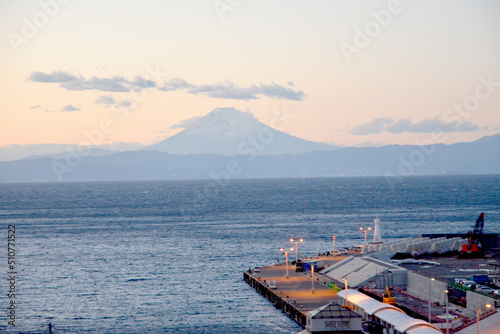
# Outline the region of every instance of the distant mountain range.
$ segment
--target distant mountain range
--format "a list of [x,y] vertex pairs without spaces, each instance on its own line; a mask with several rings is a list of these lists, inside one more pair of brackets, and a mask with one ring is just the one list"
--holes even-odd
[[84,147],[79,145],[61,144],[37,144],[17,145],[17,144],[0,147],[0,161],[12,161],[27,158],[52,157],[53,158],[62,158],[70,151],[76,151],[89,152],[89,154],[93,156],[100,156],[125,151],[134,150],[142,148],[143,145],[126,143],[116,143],[111,145],[105,145],[95,146],[89,151],[89,147]]
[[215,110],[198,120],[181,132],[161,142],[138,151],[114,152],[102,150],[83,157],[74,150],[52,156],[31,157],[19,160],[0,162],[0,182],[89,181],[146,180],[195,179],[212,179],[219,183],[234,178],[320,177],[341,176],[388,176],[399,178],[414,175],[470,174],[500,174],[500,134],[485,137],[473,142],[448,145],[438,144],[428,146],[394,145],[379,147],[341,148],[303,140],[271,128],[257,121],[252,115],[229,108]]

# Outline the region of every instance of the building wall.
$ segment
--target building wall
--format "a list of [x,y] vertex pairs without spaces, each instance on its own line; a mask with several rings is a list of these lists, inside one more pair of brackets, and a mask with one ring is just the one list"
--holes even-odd
[[[362,331],[362,322],[361,318],[349,318],[327,319],[312,319],[307,317],[308,324],[306,325],[306,329],[313,333],[315,332],[336,331],[347,331],[345,330],[354,331]],[[346,323],[348,328],[342,328],[341,322],[342,324]]]
[[495,299],[492,298],[487,296],[470,291],[467,291],[466,294],[467,301],[467,305],[466,305],[468,310],[475,312],[480,308],[482,309],[482,312],[486,312],[487,309],[485,305],[489,304],[491,306],[490,310],[491,309],[495,307]]
[[445,293],[447,289],[447,283],[438,281],[437,280],[431,281],[431,278],[417,274],[413,272],[408,272],[408,280],[407,291],[412,295],[421,299],[428,301],[429,297],[429,283],[431,287],[431,291],[430,295],[431,299],[431,302],[438,302],[444,305],[446,300]]
[[372,277],[363,284],[373,288],[381,289],[385,289],[385,286],[396,286],[402,289],[406,288],[408,279],[407,276],[408,270],[401,268],[403,269],[387,270],[383,271],[385,272],[380,273],[376,276]]

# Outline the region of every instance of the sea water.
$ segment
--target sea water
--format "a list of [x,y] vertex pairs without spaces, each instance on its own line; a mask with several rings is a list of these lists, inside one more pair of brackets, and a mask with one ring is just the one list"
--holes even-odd
[[[364,243],[364,235],[358,228],[372,226],[375,218],[382,219],[382,239],[391,240],[427,233],[465,233],[471,229],[480,213],[485,212],[485,233],[500,233],[500,176],[435,176],[388,179],[383,177],[347,178],[171,181],[143,182],[49,183],[0,184],[0,225],[2,230],[0,258],[1,284],[0,332],[19,333],[48,333],[49,322],[54,333],[297,333],[301,328],[244,282],[241,274],[250,267],[263,266],[285,260],[278,248],[291,245],[289,238],[304,238],[298,254],[308,256],[332,250],[332,235],[336,235],[336,246],[351,246]],[[15,326],[9,325],[9,277],[7,239],[9,225],[15,225]]]

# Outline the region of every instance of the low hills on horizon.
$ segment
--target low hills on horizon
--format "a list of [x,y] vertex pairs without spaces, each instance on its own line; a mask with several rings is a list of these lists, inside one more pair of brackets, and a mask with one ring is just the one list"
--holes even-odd
[[437,144],[427,146],[405,145],[389,145],[380,147],[344,148],[303,140],[272,128],[258,121],[252,114],[242,112],[232,108],[218,108],[203,117],[192,120],[183,131],[158,143],[138,150],[119,152],[103,149],[97,149],[81,154],[74,150],[38,156],[31,156],[18,160],[0,162],[0,182],[102,181],[158,180],[254,178],[309,177],[358,176],[385,176],[404,177],[412,175],[473,174],[500,174],[500,134],[484,137],[476,141],[449,145]]

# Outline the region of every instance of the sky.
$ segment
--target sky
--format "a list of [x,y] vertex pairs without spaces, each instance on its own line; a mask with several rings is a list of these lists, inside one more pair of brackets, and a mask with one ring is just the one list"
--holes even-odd
[[32,144],[105,144],[128,143],[153,144],[179,132],[187,120],[204,115],[217,108],[231,107],[250,112],[263,123],[270,125],[279,117],[286,120],[283,131],[306,140],[349,146],[400,144],[451,143],[474,140],[500,132],[500,1],[396,1],[192,0],[133,1],[57,0],[22,1],[0,0],[0,146]]

